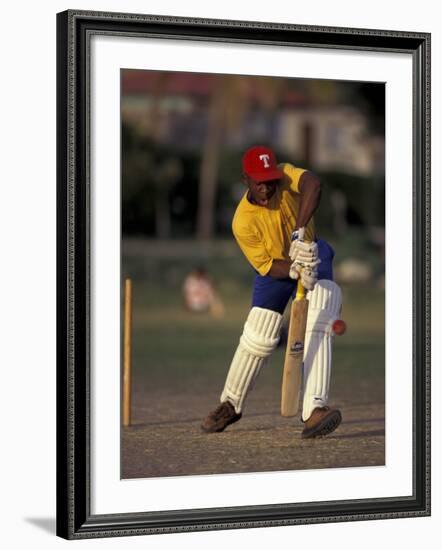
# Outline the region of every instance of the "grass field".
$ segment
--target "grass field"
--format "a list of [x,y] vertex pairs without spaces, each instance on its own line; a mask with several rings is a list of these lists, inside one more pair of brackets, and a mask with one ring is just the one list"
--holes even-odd
[[[384,465],[384,291],[374,286],[343,286],[343,315],[349,329],[344,336],[335,338],[330,403],[341,408],[345,420],[335,434],[321,440],[303,442],[299,437],[302,426],[299,419],[284,419],[278,415],[284,348],[277,349],[261,374],[247,401],[242,420],[221,434],[202,435],[199,428],[201,420],[218,402],[228,368],[250,307],[252,272],[231,243],[220,243],[209,249],[196,248],[194,243],[184,243],[167,246],[139,241],[124,242],[123,253],[123,273],[133,279],[134,306],[133,313],[133,425],[122,432],[122,478],[139,477],[371,465]],[[181,284],[186,271],[202,262],[214,277],[225,306],[225,317],[215,320],[207,314],[191,314],[184,309],[181,293]]]

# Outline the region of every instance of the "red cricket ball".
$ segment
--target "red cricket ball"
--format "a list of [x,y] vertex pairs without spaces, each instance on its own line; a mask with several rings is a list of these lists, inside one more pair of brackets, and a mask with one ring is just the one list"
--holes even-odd
[[341,335],[345,333],[347,328],[346,325],[345,321],[341,320],[342,319],[338,319],[333,322],[332,329],[335,335]]

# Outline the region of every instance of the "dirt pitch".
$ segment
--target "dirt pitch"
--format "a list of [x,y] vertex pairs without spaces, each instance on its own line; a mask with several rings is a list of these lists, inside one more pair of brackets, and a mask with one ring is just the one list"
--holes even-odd
[[201,419],[216,405],[217,388],[205,389],[204,395],[193,395],[189,392],[164,392],[147,395],[143,392],[134,392],[133,425],[122,430],[122,478],[135,478],[253,472],[365,466],[380,466],[385,464],[384,403],[352,403],[343,391],[332,402],[341,409],[344,423],[333,433],[326,437],[313,440],[301,440],[302,424],[298,418],[282,418],[279,413],[279,405],[275,388],[266,386],[255,390],[250,396],[242,419],[222,433],[205,435],[200,428]]

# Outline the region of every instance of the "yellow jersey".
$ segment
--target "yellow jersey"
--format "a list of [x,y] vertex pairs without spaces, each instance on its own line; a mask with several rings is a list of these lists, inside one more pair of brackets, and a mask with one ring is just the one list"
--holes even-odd
[[[299,184],[300,179],[305,170],[288,163],[282,163],[277,166],[284,172],[284,176],[278,185],[267,206],[261,206],[250,202],[247,197],[247,191],[243,196],[238,205],[232,221],[232,228],[236,241],[252,267],[262,275],[267,275],[272,265],[273,260],[290,260],[288,254],[291,241],[291,235],[294,229],[299,208],[300,197]],[[315,236],[313,217],[306,226],[305,240],[313,240]]]

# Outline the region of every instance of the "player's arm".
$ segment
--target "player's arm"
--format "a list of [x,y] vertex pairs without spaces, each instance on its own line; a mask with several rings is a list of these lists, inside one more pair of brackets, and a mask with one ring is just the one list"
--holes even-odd
[[[319,204],[321,191],[319,178],[310,171],[303,171],[296,186],[300,195],[300,204],[295,229],[306,226],[312,217]],[[266,273],[272,277],[284,279],[290,277],[290,269],[292,265],[292,261],[282,260],[277,260],[273,259],[269,271]]]
[[[301,277],[304,287],[310,290],[313,288],[317,278],[317,266],[320,261],[318,258],[318,251],[316,242],[309,243],[305,243],[295,238],[291,245],[289,253],[292,263],[289,272],[290,277],[297,278]],[[299,208],[295,227],[295,231],[306,226],[310,221],[320,202],[321,188],[319,178],[311,172],[304,170],[298,179],[292,177],[292,190],[299,193]]]
[[235,219],[232,225],[233,233],[238,244],[249,263],[260,275],[268,275],[272,264],[272,258],[268,253],[261,238],[249,225],[239,223]]
[[297,215],[295,230],[306,226],[312,217],[318,206],[320,201],[321,191],[320,180],[316,175],[309,171],[304,171],[301,176],[298,185],[300,196],[299,210]]
[[292,262],[284,260],[276,260],[274,259],[268,274],[269,275],[275,278],[280,278],[284,279],[289,277],[290,269]]
[[291,262],[284,260],[276,260],[271,258],[259,237],[243,227],[238,227],[234,225],[233,231],[238,244],[251,265],[262,275],[269,275],[276,278],[288,278],[290,270]]

